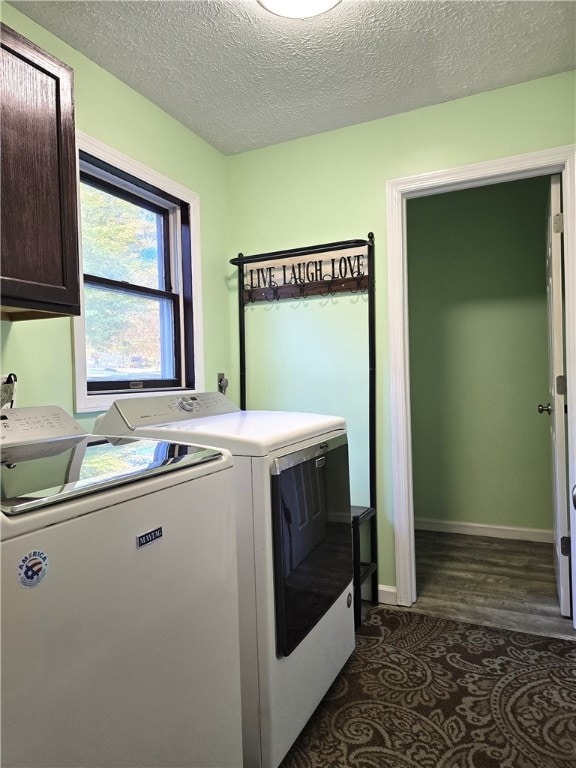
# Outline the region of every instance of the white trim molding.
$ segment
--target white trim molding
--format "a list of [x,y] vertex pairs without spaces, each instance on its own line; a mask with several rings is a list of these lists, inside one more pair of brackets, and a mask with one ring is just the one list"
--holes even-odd
[[554,543],[554,532],[551,530],[520,527],[491,525],[420,518],[415,518],[415,529],[477,536],[483,536],[495,538],[550,543]]
[[[451,169],[392,180],[387,183],[387,232],[390,371],[390,416],[393,513],[394,517],[397,603],[409,607],[416,599],[416,573],[415,568],[410,396],[406,229],[406,199],[558,173],[562,173],[563,207],[565,220],[564,247],[566,293],[565,297],[566,327],[566,371],[576,371],[576,147],[571,145]],[[576,486],[576,411],[573,407],[568,415],[569,488]],[[576,564],[576,511],[571,509],[572,562]],[[568,376],[567,402],[576,403],[576,376]],[[576,568],[572,568],[573,592],[576,600]]]

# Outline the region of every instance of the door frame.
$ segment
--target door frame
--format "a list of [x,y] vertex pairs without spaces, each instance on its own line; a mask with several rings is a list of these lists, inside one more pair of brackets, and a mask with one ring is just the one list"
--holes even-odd
[[[576,371],[576,145],[561,147],[392,180],[387,183],[387,237],[390,371],[390,442],[392,473],[391,493],[395,535],[396,601],[398,605],[409,606],[416,600],[416,582],[411,432],[407,263],[408,258],[406,204],[409,199],[546,175],[561,174],[564,217],[565,316],[575,321],[566,323],[566,371]],[[576,485],[576,376],[568,376],[567,402],[575,407],[568,409],[567,435],[569,491]],[[576,512],[571,506],[572,586],[573,608],[576,602]]]

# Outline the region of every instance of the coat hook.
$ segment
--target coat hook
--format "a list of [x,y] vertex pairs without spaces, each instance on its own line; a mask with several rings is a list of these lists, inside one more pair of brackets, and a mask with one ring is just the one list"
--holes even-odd
[[279,294],[279,288],[278,284],[274,281],[270,281],[269,286],[268,284],[267,288],[272,288],[272,297],[271,299],[266,296],[266,300],[269,301],[278,301],[280,297]]
[[291,284],[299,286],[298,294],[291,293],[291,297],[295,299],[306,298],[308,295],[305,289],[305,282],[303,278],[295,277],[291,279]]
[[323,282],[326,282],[328,285],[328,289],[326,292],[320,291],[320,295],[324,296],[335,295],[335,291],[333,289],[333,282],[334,282],[333,278],[327,275],[323,277]]
[[350,287],[349,290],[351,293],[355,294],[359,292],[365,292],[366,288],[362,288],[361,282],[366,275],[362,272],[354,276],[356,284],[356,288],[355,290]]

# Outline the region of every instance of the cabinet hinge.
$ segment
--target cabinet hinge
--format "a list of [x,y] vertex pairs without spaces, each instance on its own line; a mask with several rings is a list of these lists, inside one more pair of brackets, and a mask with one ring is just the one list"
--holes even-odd
[[564,220],[563,213],[561,212],[553,216],[553,232],[558,234],[564,232]]
[[571,552],[571,540],[569,536],[561,537],[560,542],[561,555],[565,556],[569,556]]

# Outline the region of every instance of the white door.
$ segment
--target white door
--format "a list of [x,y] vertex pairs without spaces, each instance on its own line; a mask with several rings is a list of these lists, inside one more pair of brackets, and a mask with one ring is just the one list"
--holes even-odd
[[564,321],[562,275],[562,229],[559,215],[561,211],[561,176],[552,176],[551,181],[548,233],[547,266],[548,329],[549,341],[549,401],[548,405],[540,404],[539,409],[541,413],[548,413],[550,420],[550,430],[552,446],[552,461],[554,504],[554,556],[557,586],[561,613],[564,617],[571,615],[570,577],[570,562],[568,553],[563,554],[562,540],[568,541],[569,531],[569,510],[567,488],[565,397],[566,390],[564,360]]

